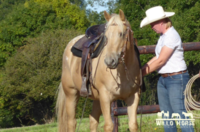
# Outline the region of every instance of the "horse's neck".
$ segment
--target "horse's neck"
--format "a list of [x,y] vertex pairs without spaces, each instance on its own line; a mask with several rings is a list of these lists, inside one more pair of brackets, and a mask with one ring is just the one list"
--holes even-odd
[[132,65],[136,63],[135,61],[138,61],[136,59],[136,55],[135,51],[134,44],[132,44],[128,43],[127,46],[125,58],[125,63],[128,65]]

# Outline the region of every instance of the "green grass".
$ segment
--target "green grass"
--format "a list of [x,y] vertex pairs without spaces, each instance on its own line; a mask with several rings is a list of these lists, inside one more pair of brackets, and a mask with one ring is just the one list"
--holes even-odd
[[[51,124],[41,125],[37,125],[33,126],[16,128],[6,129],[0,129],[0,132],[57,132],[57,123],[53,123]],[[157,116],[156,114],[148,116],[147,116],[143,114],[142,117],[142,128],[141,126],[142,132],[164,132],[164,130],[162,126],[157,126],[156,123]],[[119,132],[128,132],[128,117],[126,116],[119,116],[118,118],[119,122],[119,126],[118,128]],[[81,126],[80,124],[79,132],[89,132],[89,118],[84,118],[82,121]],[[101,116],[100,121],[98,128],[98,132],[104,132],[103,128],[104,122],[103,116],[102,118]],[[195,127],[195,132],[199,132],[200,130],[200,119],[195,119],[195,124],[194,129]],[[138,118],[138,128],[140,131],[140,118]],[[77,123],[77,128],[80,120],[78,118]],[[178,128],[178,132],[181,132],[181,130],[179,126]],[[140,117],[139,114],[138,117]]]
[[38,125],[31,126],[25,127],[14,128],[6,129],[0,129],[0,132],[57,132],[57,123],[50,123],[52,124]]

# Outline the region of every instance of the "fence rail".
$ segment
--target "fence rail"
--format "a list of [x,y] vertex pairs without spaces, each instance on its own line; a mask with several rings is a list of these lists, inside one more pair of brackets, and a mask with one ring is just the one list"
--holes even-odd
[[[191,51],[200,50],[200,42],[186,42],[188,43],[183,43],[183,47],[184,51]],[[157,45],[152,45],[148,46],[138,46],[138,47],[140,54],[154,54],[155,52],[155,46]]]

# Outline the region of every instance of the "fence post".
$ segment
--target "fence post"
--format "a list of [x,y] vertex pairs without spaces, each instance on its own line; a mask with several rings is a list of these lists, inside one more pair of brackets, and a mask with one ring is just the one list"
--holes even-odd
[[117,101],[113,101],[115,102],[112,102],[111,107],[111,113],[112,121],[114,125],[114,127],[113,132],[118,132],[118,116],[115,116],[115,113],[117,109]]

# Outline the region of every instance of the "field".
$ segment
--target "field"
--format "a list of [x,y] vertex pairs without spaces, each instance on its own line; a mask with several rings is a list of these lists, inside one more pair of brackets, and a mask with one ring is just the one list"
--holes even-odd
[[[0,132],[57,132],[57,123],[53,123],[49,124],[43,125],[38,125],[26,127],[13,128],[9,129],[0,129]],[[141,131],[144,132],[164,132],[164,130],[162,126],[157,126],[156,123],[157,116],[156,114],[144,115],[143,113],[142,118],[142,127]],[[128,132],[128,117],[126,116],[120,116],[118,117],[119,121],[119,132]],[[89,132],[89,118],[84,118],[82,121],[81,126],[80,124],[79,132]],[[196,119],[195,122],[195,127],[194,127],[196,132],[199,132],[200,130],[200,119]],[[103,132],[103,128],[104,120],[102,116],[100,119],[100,123],[98,129],[99,132]],[[140,115],[138,115],[138,120],[139,132],[140,130]],[[178,132],[181,132],[180,128],[178,126]],[[77,128],[80,120],[78,118],[77,123],[78,121]]]

